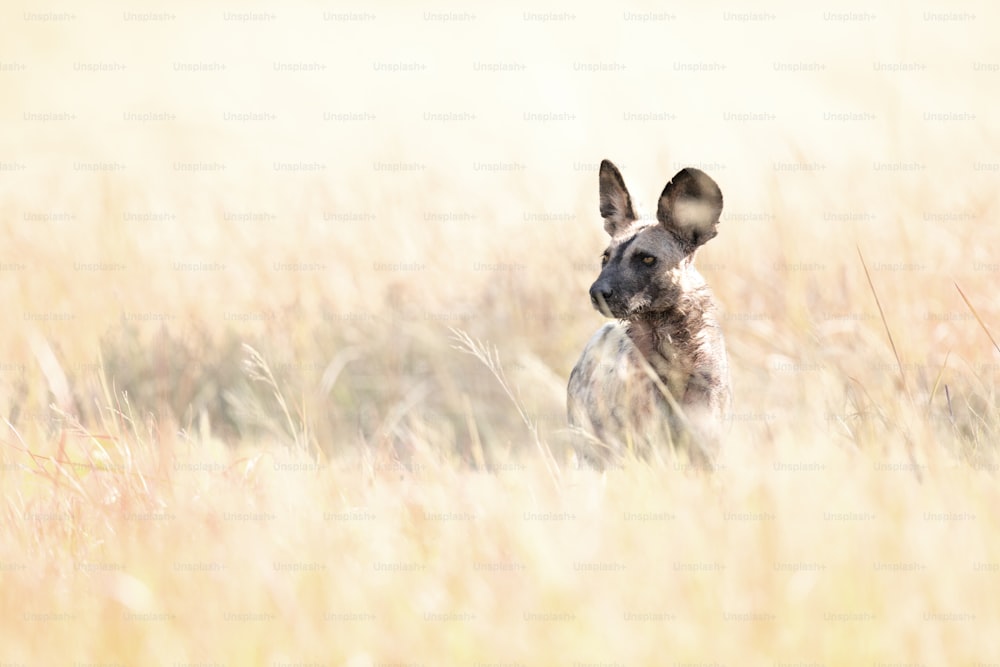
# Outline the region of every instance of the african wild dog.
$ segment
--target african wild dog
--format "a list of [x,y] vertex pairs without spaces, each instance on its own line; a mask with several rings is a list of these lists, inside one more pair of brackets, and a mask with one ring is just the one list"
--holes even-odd
[[718,450],[719,428],[731,402],[727,356],[711,293],[693,262],[698,247],[716,235],[724,198],[714,180],[698,169],[684,168],[667,184],[660,197],[655,221],[639,219],[618,168],[604,159],[599,170],[600,209],[611,243],[602,255],[602,270],[590,289],[591,304],[604,315],[619,321],[605,324],[590,340],[569,378],[567,407],[578,456],[585,462],[602,469],[630,449],[641,458],[652,454],[657,443],[671,443],[692,462],[709,466]]

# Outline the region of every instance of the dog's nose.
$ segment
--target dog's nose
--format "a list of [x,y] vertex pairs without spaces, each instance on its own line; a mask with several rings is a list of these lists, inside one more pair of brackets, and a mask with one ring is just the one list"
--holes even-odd
[[605,283],[596,282],[590,289],[590,295],[593,304],[598,305],[602,303],[607,303],[611,298],[613,293],[609,286]]

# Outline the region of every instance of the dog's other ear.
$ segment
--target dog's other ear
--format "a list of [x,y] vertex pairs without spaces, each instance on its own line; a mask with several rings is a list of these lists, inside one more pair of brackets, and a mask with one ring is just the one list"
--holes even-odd
[[600,213],[604,219],[604,227],[607,233],[612,237],[629,226],[636,218],[629,193],[618,169],[613,163],[606,159],[601,162],[599,173]]
[[694,249],[717,235],[717,227],[723,207],[723,198],[720,188],[713,179],[699,169],[693,168],[685,168],[678,172],[665,187],[659,200],[657,211],[657,219],[665,228]]

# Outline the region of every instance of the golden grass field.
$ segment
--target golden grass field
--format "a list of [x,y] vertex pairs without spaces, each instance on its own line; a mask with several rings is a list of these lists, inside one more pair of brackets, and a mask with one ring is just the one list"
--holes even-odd
[[[0,286],[8,326],[0,327],[0,490],[0,665],[691,666],[1000,665],[1000,492],[998,486],[1000,331],[1000,123],[994,109],[1000,77],[995,4],[883,3],[844,9],[795,3],[595,6],[365,4],[92,3],[41,5],[14,0],[0,23]],[[727,200],[719,235],[700,252],[699,263],[719,302],[734,377],[735,413],[718,471],[692,473],[680,461],[631,462],[600,477],[571,466],[564,420],[565,382],[585,342],[603,321],[586,297],[606,241],[597,210],[597,165],[612,158],[647,211],[677,169],[698,165],[718,180]]]

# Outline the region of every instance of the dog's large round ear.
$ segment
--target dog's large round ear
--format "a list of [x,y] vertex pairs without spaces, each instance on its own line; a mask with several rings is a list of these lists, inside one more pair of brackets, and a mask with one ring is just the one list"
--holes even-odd
[[619,170],[613,163],[606,159],[601,162],[599,174],[600,212],[604,220],[604,228],[612,237],[630,225],[636,218],[629,193]]
[[723,207],[723,196],[717,183],[705,173],[695,168],[685,168],[678,172],[665,187],[660,197],[657,210],[657,220],[678,238],[695,248],[717,235],[717,227]]

